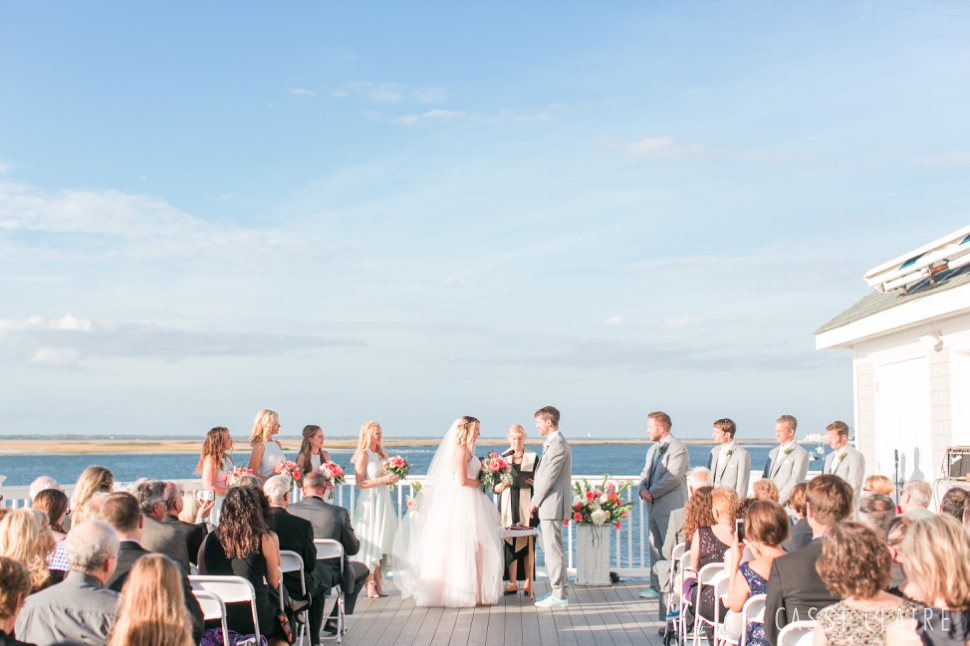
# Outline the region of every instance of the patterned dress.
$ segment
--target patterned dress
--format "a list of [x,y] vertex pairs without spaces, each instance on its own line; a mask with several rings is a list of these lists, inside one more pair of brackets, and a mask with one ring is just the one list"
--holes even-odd
[[818,623],[826,637],[829,646],[886,646],[886,629],[897,621],[901,617],[912,617],[924,607],[910,600],[902,600],[901,606],[893,609],[861,611],[850,607],[842,601],[820,610],[817,615]]
[[[762,594],[766,594],[767,588],[767,580],[763,578],[750,567],[748,563],[744,563],[740,565],[739,570],[746,582],[749,588],[751,596]],[[745,628],[746,634],[746,644],[749,646],[769,646],[765,634],[763,623],[757,623],[749,622]]]

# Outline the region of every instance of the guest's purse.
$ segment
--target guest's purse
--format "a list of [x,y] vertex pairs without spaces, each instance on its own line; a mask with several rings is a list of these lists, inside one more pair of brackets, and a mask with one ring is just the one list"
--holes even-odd
[[285,612],[281,611],[279,614],[280,623],[287,643],[292,644],[294,643],[295,637],[291,626],[289,617]]

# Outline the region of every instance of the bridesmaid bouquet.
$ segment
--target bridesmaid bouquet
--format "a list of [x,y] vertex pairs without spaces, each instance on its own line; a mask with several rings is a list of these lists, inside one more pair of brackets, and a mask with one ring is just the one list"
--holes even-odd
[[245,467],[237,466],[232,469],[227,475],[227,485],[231,487],[235,486],[242,477],[247,476],[252,476],[254,472],[250,469]]
[[297,464],[291,461],[286,460],[281,462],[275,467],[274,472],[277,475],[283,475],[289,478],[292,483],[298,484],[302,478],[303,475],[301,470]]
[[513,482],[512,465],[495,452],[489,452],[481,463],[481,467],[479,475],[482,490],[486,493],[493,491],[500,482],[510,486]]
[[573,519],[577,524],[601,526],[608,522],[615,523],[616,529],[620,528],[620,522],[628,517],[632,506],[632,502],[622,503],[620,496],[632,484],[627,480],[618,490],[614,483],[607,481],[609,476],[605,475],[600,487],[591,487],[585,478],[574,485],[575,496],[573,500]]
[[[410,469],[409,461],[401,456],[394,456],[387,459],[384,463],[382,469],[382,475],[388,475],[393,474],[398,476],[401,480],[406,479]],[[388,488],[393,491],[395,487],[392,483]]]
[[345,472],[338,464],[331,462],[322,463],[316,472],[323,476],[331,485],[336,486],[344,484],[345,480]]

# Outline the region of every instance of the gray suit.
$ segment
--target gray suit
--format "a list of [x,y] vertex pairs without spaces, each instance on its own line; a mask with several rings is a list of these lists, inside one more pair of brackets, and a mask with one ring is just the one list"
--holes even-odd
[[83,644],[105,644],[116,617],[117,593],[105,587],[94,577],[78,572],[69,572],[64,581],[27,597],[24,606],[17,619],[15,630],[18,640],[41,645],[65,641],[77,642]]
[[184,574],[190,574],[190,562],[186,537],[182,530],[176,526],[161,522],[145,514],[144,519],[143,535],[140,544],[145,550],[163,554],[180,563]]
[[[673,549],[676,545],[684,541],[683,533],[685,509],[681,508],[672,511],[669,517],[666,535],[662,549],[662,560],[657,562],[655,568],[659,582],[661,594],[659,598],[659,620],[665,619],[667,614],[666,601],[666,594],[672,591],[673,585],[673,563],[672,559]],[[679,599],[679,592],[675,591],[675,600]]]
[[645,466],[640,478],[639,491],[649,491],[654,500],[646,503],[650,536],[651,574],[651,587],[660,592],[660,585],[655,566],[660,561],[671,513],[675,510],[685,507],[688,497],[686,476],[689,466],[689,456],[684,444],[670,435],[667,444],[654,443],[647,452]]
[[781,451],[781,446],[777,446],[771,451],[762,476],[771,479],[779,489],[779,502],[782,506],[786,505],[791,490],[795,485],[805,481],[808,469],[809,453],[795,441],[789,454],[784,456]]
[[736,445],[725,461],[721,459],[721,447],[712,448],[707,468],[711,470],[713,487],[729,487],[735,490],[740,498],[747,498],[750,476],[750,454],[744,449]]
[[831,452],[826,458],[823,473],[837,475],[847,482],[853,489],[854,505],[858,506],[861,495],[865,474],[865,459],[862,453],[851,446],[847,445],[844,449],[843,457],[833,468],[836,452]]
[[540,520],[541,541],[553,596],[558,599],[567,599],[567,581],[566,562],[562,536],[563,521],[570,517],[572,497],[571,472],[571,450],[562,433],[556,433],[544,449],[534,477],[532,504],[538,508],[538,516]]

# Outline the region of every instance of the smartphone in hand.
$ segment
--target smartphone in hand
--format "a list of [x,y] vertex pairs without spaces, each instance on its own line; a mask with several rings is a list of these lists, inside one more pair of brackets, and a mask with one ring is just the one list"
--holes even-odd
[[736,533],[739,543],[744,541],[744,518],[740,518],[736,520]]

